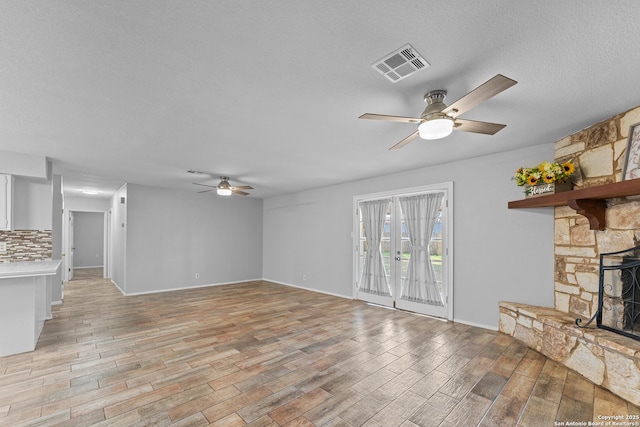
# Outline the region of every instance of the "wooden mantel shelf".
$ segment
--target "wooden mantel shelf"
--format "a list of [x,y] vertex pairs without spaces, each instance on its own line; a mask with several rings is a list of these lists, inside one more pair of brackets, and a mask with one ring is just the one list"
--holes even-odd
[[568,206],[575,210],[579,214],[585,216],[589,221],[591,230],[605,230],[605,222],[606,200],[613,198],[640,195],[640,178],[625,181],[545,195],[514,201],[508,202],[508,209],[515,209],[545,207]]

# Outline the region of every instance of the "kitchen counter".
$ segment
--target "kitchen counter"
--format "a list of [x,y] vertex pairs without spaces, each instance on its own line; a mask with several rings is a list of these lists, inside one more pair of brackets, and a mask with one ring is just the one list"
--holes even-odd
[[51,317],[51,288],[52,280],[60,269],[61,260],[48,260],[46,261],[36,261],[5,263],[0,263],[0,357],[34,350],[36,346],[45,321]]
[[18,262],[0,263],[0,279],[21,277],[34,276],[43,276],[56,274],[56,272],[61,263],[61,260],[47,260],[43,261],[32,261]]

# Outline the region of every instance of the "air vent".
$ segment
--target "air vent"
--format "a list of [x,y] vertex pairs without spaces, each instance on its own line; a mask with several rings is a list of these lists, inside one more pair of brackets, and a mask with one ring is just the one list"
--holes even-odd
[[384,76],[389,80],[394,83],[408,77],[418,71],[431,65],[409,44],[408,44],[389,54],[372,64],[372,68]]
[[206,173],[201,171],[195,170],[188,170],[187,173],[194,174],[204,174]]

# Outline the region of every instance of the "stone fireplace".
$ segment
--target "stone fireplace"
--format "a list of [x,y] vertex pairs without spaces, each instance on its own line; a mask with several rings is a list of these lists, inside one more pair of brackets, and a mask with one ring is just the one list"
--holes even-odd
[[[513,336],[549,357],[563,364],[636,405],[640,405],[640,342],[602,329],[580,329],[575,324],[575,318],[582,318],[584,323],[596,313],[598,304],[600,254],[624,250],[640,245],[640,196],[607,199],[606,224],[603,230],[592,230],[588,219],[567,206],[555,207],[554,270],[554,308],[538,307],[520,303],[500,302],[500,331]],[[578,172],[574,180],[574,189],[587,188],[621,181],[630,126],[640,122],[640,106],[557,141],[555,145],[555,162],[571,160],[576,164]]]

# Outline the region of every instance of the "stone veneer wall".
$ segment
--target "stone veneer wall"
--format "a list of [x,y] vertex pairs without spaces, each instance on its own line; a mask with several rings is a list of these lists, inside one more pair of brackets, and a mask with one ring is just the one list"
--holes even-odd
[[[602,231],[590,230],[588,220],[568,207],[555,207],[555,308],[562,312],[589,318],[596,312],[598,304],[599,266],[599,254],[625,249],[638,245],[640,241],[640,197],[609,199],[606,214],[606,229]],[[640,106],[557,141],[555,148],[555,160],[559,162],[570,160],[575,162],[578,172],[574,178],[574,187],[581,188],[621,181],[625,159],[629,128],[640,121]]]
[[13,231],[0,231],[0,242],[7,242],[7,251],[0,254],[0,262],[11,262],[28,261],[47,260],[52,258],[52,230],[15,230]]
[[[576,317],[590,318],[597,311],[599,279],[599,253],[617,251],[639,245],[640,240],[640,196],[607,200],[605,231],[591,230],[587,219],[568,207],[555,207],[555,267],[555,308],[539,307],[520,303],[500,302],[499,331],[516,338],[555,361],[561,363],[636,405],[640,405],[640,341],[597,328],[582,329],[575,326]],[[640,106],[559,140],[555,147],[555,160],[559,162],[570,160],[576,164],[578,172],[574,178],[575,187],[582,188],[620,181],[625,161],[629,127],[640,122]]]

